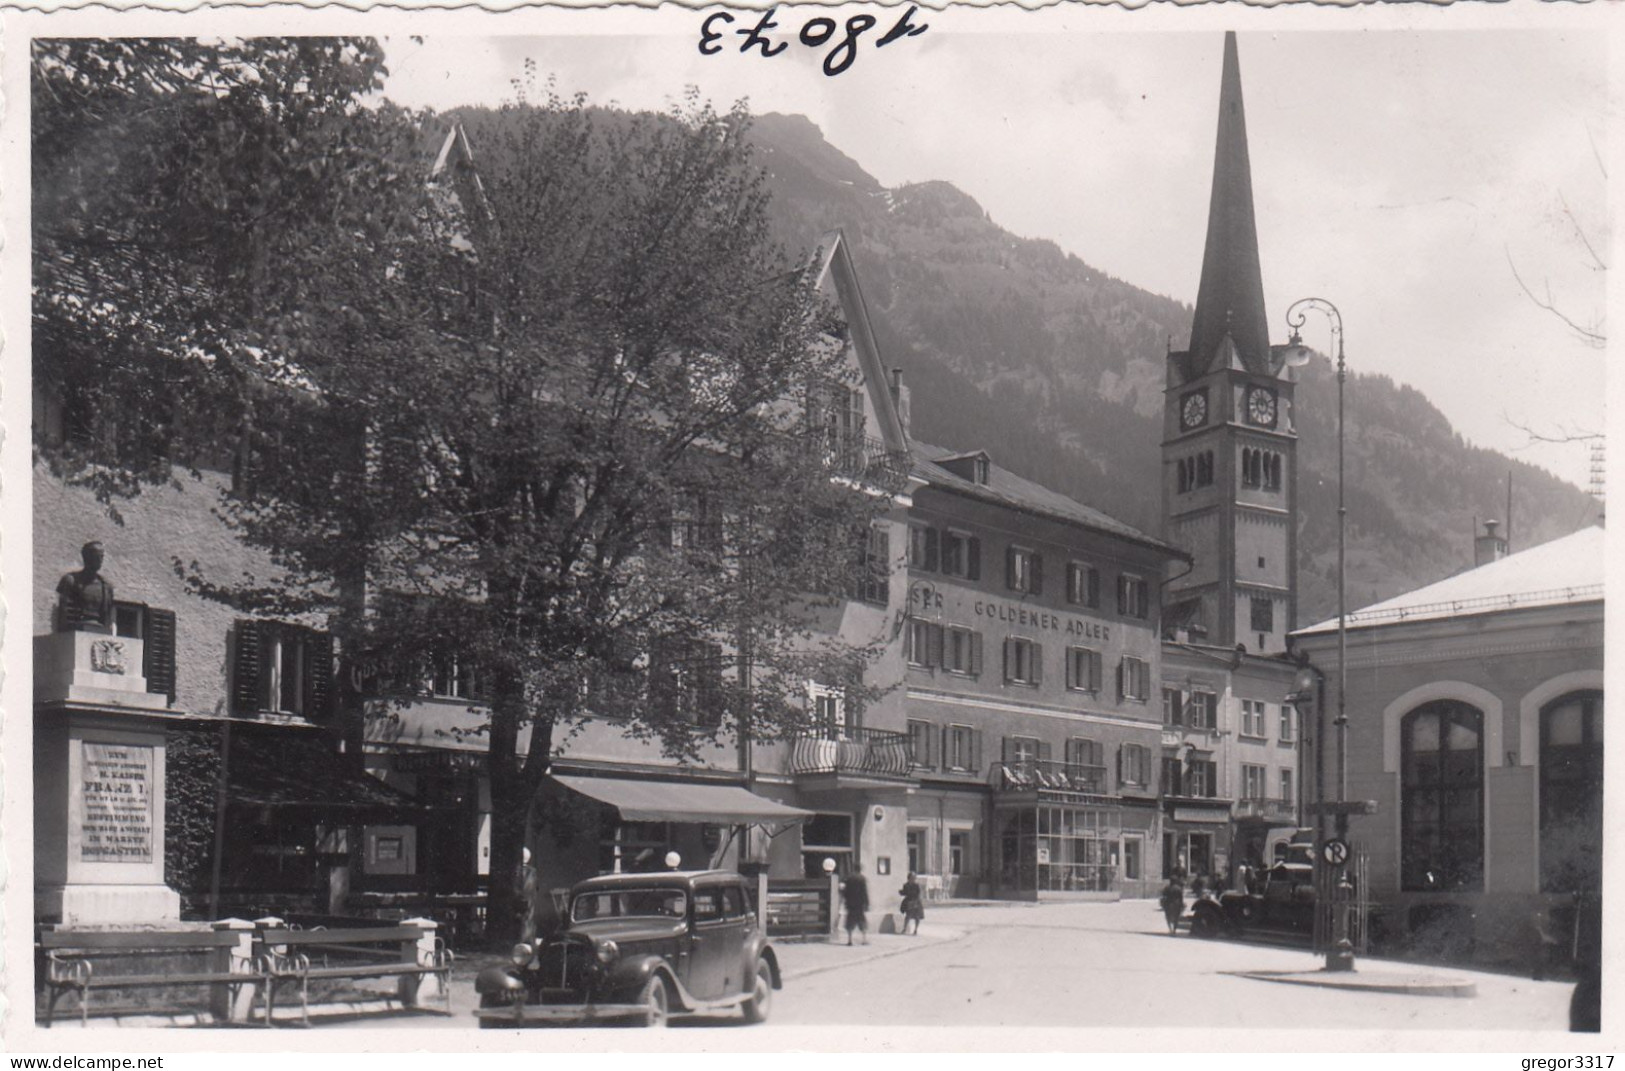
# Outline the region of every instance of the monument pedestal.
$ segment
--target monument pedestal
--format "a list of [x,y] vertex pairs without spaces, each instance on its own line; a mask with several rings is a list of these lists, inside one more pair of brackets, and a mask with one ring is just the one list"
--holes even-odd
[[141,673],[142,641],[86,632],[63,632],[35,638],[35,735],[34,750],[36,919],[72,927],[136,924],[158,926],[179,921],[180,897],[163,883],[166,764],[165,699],[148,693]]

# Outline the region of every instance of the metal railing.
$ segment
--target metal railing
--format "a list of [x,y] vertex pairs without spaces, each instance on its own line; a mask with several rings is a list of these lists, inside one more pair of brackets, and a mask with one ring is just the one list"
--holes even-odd
[[905,481],[911,469],[911,462],[907,452],[889,450],[882,440],[866,436],[837,434],[825,437],[819,444],[825,464],[839,474],[888,487]]
[[802,734],[792,741],[788,771],[793,775],[826,774],[848,774],[907,778],[910,770],[909,738],[906,733],[858,727],[846,727],[837,730]]
[[994,763],[991,769],[994,791],[1025,791],[1040,790],[1102,795],[1108,793],[1106,766],[1068,763],[1054,760],[1025,759],[1012,762]]

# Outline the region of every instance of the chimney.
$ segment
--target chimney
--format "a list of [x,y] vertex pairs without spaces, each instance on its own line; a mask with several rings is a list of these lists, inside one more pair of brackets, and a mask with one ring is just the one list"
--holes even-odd
[[890,392],[895,409],[897,413],[905,435],[910,433],[910,392],[903,382],[903,369],[894,367],[891,371]]
[[1496,531],[1499,522],[1487,519],[1484,523],[1484,533],[1475,537],[1475,568],[1506,557],[1507,553],[1507,541]]

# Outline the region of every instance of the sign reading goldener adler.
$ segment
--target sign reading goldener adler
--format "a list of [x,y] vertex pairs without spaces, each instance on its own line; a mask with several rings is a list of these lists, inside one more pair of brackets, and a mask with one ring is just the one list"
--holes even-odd
[[150,746],[83,741],[82,781],[81,860],[88,862],[152,863],[153,857],[153,808],[151,788],[153,779],[154,749]]

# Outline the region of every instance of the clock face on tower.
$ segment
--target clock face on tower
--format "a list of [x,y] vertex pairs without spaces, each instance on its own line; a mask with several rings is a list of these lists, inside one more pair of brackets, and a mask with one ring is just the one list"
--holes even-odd
[[1256,425],[1274,427],[1276,420],[1277,408],[1275,391],[1261,387],[1253,387],[1248,390],[1247,401],[1247,415],[1250,422]]
[[1181,425],[1183,429],[1188,430],[1201,426],[1206,422],[1207,412],[1207,400],[1205,392],[1194,392],[1185,396],[1181,404]]

